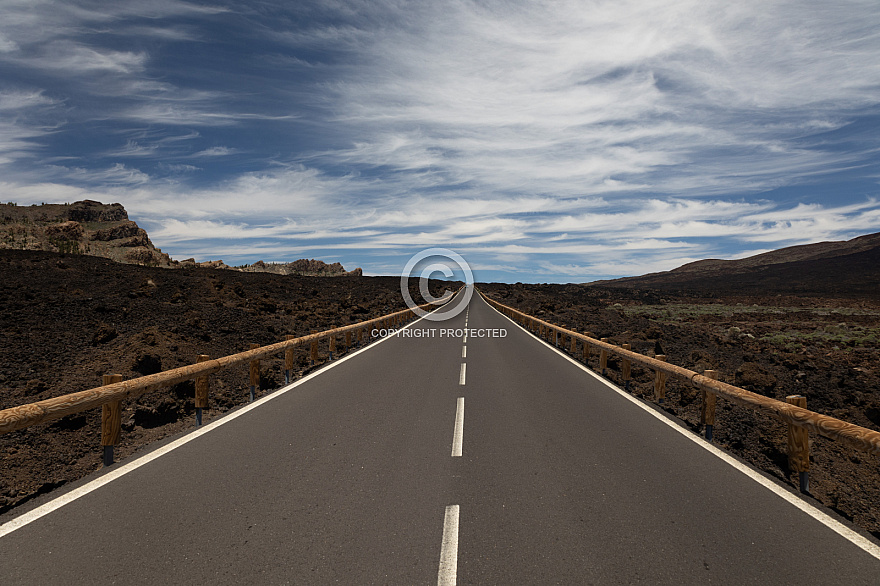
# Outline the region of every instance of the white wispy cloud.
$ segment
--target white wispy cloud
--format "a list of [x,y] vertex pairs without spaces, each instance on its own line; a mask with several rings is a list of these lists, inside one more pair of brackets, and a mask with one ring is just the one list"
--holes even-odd
[[116,187],[121,185],[128,186],[144,185],[149,183],[151,179],[149,175],[135,168],[128,167],[121,163],[117,163],[107,168],[95,169],[79,167],[53,166],[48,169],[52,174],[64,181],[90,183],[97,179],[108,188]]
[[108,151],[104,154],[109,157],[151,157],[156,156],[158,149],[158,145],[143,145],[134,140],[128,140],[125,145],[119,148]]
[[39,107],[52,106],[58,104],[58,101],[45,95],[45,92],[41,90],[24,91],[20,90],[0,91],[0,111],[4,111],[9,112]]
[[146,53],[138,52],[99,50],[69,41],[55,41],[41,48],[38,55],[22,58],[22,63],[29,67],[53,70],[57,73],[73,76],[105,71],[115,73],[127,74],[142,71],[148,57]]
[[237,149],[223,146],[219,146],[215,147],[212,147],[192,154],[192,157],[215,157],[228,156],[234,154],[239,151]]

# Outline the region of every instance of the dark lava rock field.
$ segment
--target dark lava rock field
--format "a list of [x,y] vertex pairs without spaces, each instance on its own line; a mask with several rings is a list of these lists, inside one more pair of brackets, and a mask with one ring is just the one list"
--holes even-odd
[[[727,290],[688,292],[588,285],[480,284],[485,295],[545,321],[618,344],[630,343],[632,350],[650,356],[666,353],[668,362],[697,371],[717,370],[721,380],[760,394],[784,401],[787,395],[799,394],[807,397],[807,408],[880,432],[880,293],[842,298],[826,297],[819,294],[803,297],[777,295],[739,296],[734,282]],[[820,502],[880,538],[880,457],[843,447],[832,440],[811,435],[810,494]],[[718,398],[714,443],[797,490],[798,474],[789,470],[786,452],[787,427],[784,423]],[[700,422],[701,393],[689,385],[673,379],[667,382],[666,400],[662,408],[695,433],[702,433]],[[630,393],[653,403],[654,371],[633,366]],[[623,387],[619,363],[612,355],[606,376]],[[592,352],[591,367],[598,369],[598,352]]]
[[[0,249],[0,410],[100,386],[103,374],[118,373],[129,379],[195,363],[200,353],[215,358],[247,350],[252,343],[264,345],[284,340],[286,335],[302,335],[362,321],[404,309],[399,277],[306,277],[205,268],[166,269],[124,264],[94,256]],[[101,467],[100,427],[101,409],[95,409],[0,436],[0,513]],[[121,444],[115,447],[118,461],[151,443],[194,426],[194,384],[188,381],[123,403]],[[206,422],[248,401],[249,375],[247,364],[212,375]],[[283,385],[283,359],[262,361],[260,396]],[[296,349],[296,377],[312,370],[307,348]],[[322,344],[318,367],[328,358],[328,348]],[[413,281],[411,297],[419,302],[418,286]],[[443,290],[432,284],[432,295]]]

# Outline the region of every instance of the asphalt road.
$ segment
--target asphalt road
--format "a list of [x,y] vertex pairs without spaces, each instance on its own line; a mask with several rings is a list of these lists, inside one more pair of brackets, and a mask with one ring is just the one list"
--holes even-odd
[[419,321],[409,326],[410,336],[390,337],[338,362],[285,392],[278,392],[171,445],[146,460],[112,466],[114,479],[31,522],[0,525],[0,584],[455,584],[878,584],[880,560],[703,447],[702,441],[682,434],[509,321],[475,296],[466,312],[440,322]]

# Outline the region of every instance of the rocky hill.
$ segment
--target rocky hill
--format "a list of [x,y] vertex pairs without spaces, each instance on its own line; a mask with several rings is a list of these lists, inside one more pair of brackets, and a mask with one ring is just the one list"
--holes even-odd
[[703,292],[714,291],[720,294],[761,294],[818,295],[840,297],[877,296],[880,289],[880,233],[861,236],[847,241],[836,241],[789,247],[737,260],[708,259],[690,263],[669,271],[605,281],[599,281],[589,284],[613,287],[642,288]]
[[106,204],[89,200],[68,204],[49,204],[21,206],[12,203],[0,204],[0,249],[26,250],[82,254],[107,258],[118,262],[164,268],[204,267],[249,272],[264,272],[283,275],[310,276],[362,276],[362,269],[346,271],[340,263],[328,264],[320,260],[302,259],[287,263],[266,263],[262,261],[249,265],[230,267],[221,260],[198,262],[191,258],[179,262],[153,245],[146,231],[130,220],[124,207],[120,203]]
[[107,204],[87,200],[68,204],[48,204],[28,206],[20,206],[13,204],[0,204],[0,249],[12,249],[69,253],[103,257],[122,263],[171,268],[177,265],[168,255],[155,247],[144,230],[128,218],[126,210],[119,203]]

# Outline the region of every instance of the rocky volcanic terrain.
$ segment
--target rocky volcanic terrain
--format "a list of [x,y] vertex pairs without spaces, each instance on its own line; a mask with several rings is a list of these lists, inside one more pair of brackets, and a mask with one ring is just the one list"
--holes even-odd
[[[0,249],[0,409],[100,386],[103,374],[120,373],[128,379],[194,363],[200,353],[215,358],[247,350],[251,343],[265,345],[283,340],[287,334],[299,336],[376,317],[405,308],[400,291],[400,277],[309,277],[197,267],[169,269],[122,264],[94,256]],[[100,409],[94,410],[0,436],[0,513],[101,467]],[[144,445],[194,426],[194,386],[190,381],[123,403],[123,438],[116,450],[118,460],[124,459]],[[205,422],[248,400],[249,377],[247,365],[211,376],[210,405]],[[284,361],[262,361],[261,395],[282,385]],[[312,369],[306,349],[297,349],[297,377]],[[413,300],[420,300],[416,281],[410,288]],[[434,283],[430,293],[439,296],[444,289]],[[327,348],[322,346],[319,364],[327,360]]]
[[[729,270],[723,261],[706,261],[708,271],[697,271],[701,278],[685,277],[687,269],[599,284],[575,285],[486,284],[479,287],[487,296],[539,318],[617,344],[630,343],[633,350],[649,356],[666,353],[668,361],[700,372],[711,368],[720,372],[724,381],[781,401],[791,394],[805,395],[808,408],[880,432],[880,287],[864,285],[880,282],[880,237],[873,235],[850,241],[854,246],[813,245],[732,262]],[[811,494],[819,501],[880,538],[880,457],[845,448],[831,440],[811,435]],[[785,424],[719,398],[714,438],[716,444],[797,489],[797,474],[788,470]],[[695,432],[700,434],[700,393],[680,380],[667,382],[667,398],[662,408]],[[631,393],[653,403],[653,372],[633,366]],[[622,386],[619,361],[611,356],[608,377]],[[598,353],[593,353],[591,365],[598,370]]]

